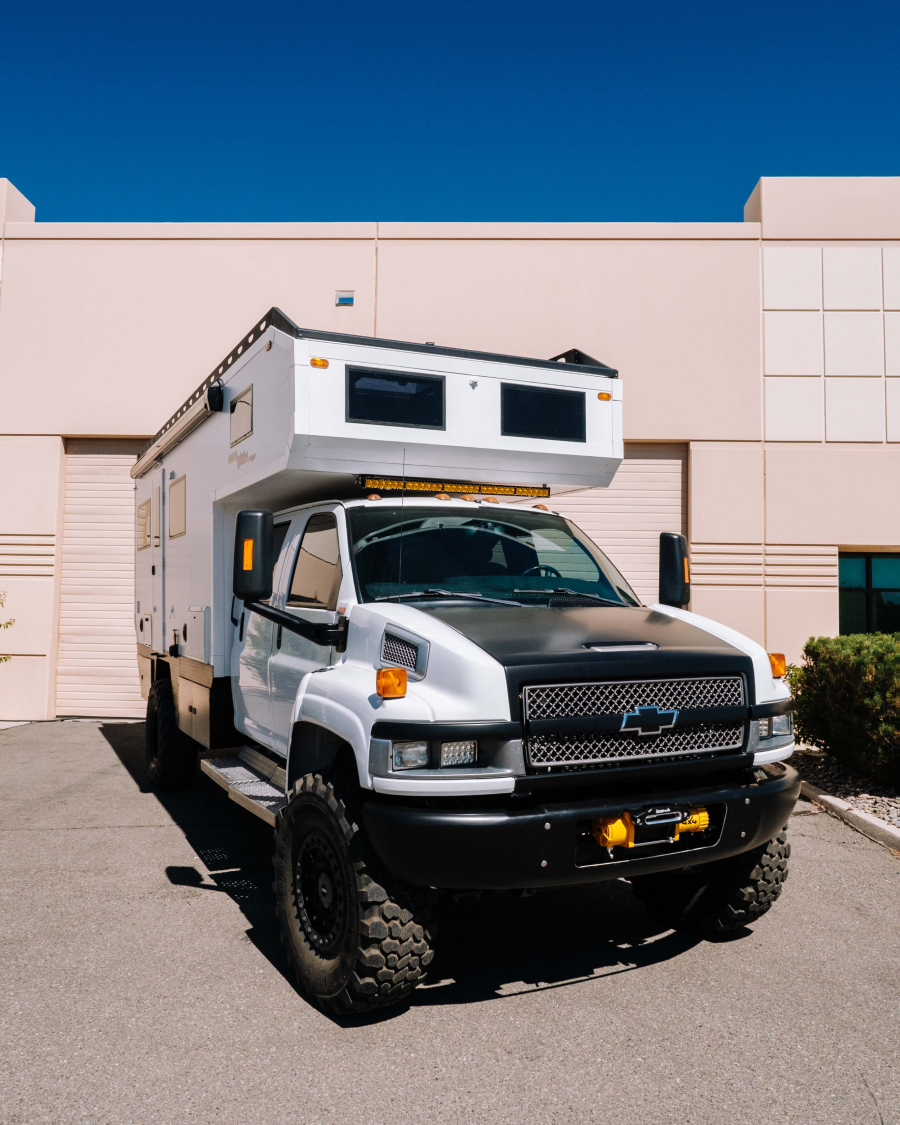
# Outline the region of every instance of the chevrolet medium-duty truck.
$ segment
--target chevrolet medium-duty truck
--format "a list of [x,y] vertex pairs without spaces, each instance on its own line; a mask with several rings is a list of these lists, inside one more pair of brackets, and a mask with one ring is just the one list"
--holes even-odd
[[550,361],[300,329],[273,308],[211,373],[151,441],[136,462],[136,625],[150,780],[161,788],[191,785],[198,766],[237,802],[275,830],[275,905],[287,954],[303,989],[331,1012],[362,1013],[403,999],[423,979],[434,954],[436,914],[469,893],[521,893],[623,878],[662,923],[709,936],[740,928],[765,913],[781,891],[790,854],[784,827],[799,793],[798,773],[785,763],[794,748],[791,701],[782,660],[732,629],[691,613],[687,545],[682,535],[660,534],[659,603],[645,606],[597,544],[552,507],[559,492],[608,486],[623,456],[621,383],[616,371],[574,349]]

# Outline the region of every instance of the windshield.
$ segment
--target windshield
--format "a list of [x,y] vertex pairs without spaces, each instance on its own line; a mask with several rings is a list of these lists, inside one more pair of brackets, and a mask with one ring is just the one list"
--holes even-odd
[[553,514],[530,509],[498,511],[495,516],[478,509],[468,512],[452,509],[409,507],[404,510],[400,506],[347,509],[347,514],[357,583],[362,602],[428,593],[438,598],[449,592],[508,600],[524,604],[549,603],[551,596],[577,595],[584,605],[593,600],[621,605],[641,605],[625,579],[590,539],[569,521]]

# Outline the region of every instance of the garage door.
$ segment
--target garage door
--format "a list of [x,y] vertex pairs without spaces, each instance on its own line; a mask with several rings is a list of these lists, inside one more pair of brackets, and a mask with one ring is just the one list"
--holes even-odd
[[609,488],[581,490],[553,497],[552,507],[581,527],[604,551],[626,577],[645,604],[658,601],[658,568],[659,532],[666,531],[686,534],[687,446],[671,444],[630,444],[625,445],[625,457]]
[[67,442],[61,579],[56,714],[107,717],[144,717],[145,705],[141,698],[136,659],[134,624],[134,483],[129,474],[139,443]]

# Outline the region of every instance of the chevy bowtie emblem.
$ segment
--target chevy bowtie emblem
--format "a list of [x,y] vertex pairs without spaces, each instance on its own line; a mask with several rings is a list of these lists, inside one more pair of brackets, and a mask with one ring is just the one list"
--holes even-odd
[[634,712],[627,713],[623,717],[620,732],[630,731],[642,736],[659,733],[664,730],[673,727],[677,719],[678,710],[663,711],[655,706],[637,708]]

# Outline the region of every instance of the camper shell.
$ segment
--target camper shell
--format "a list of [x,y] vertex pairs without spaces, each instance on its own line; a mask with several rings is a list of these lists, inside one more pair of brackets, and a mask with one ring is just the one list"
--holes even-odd
[[[679,536],[661,536],[661,602],[644,607],[596,544],[551,509],[558,492],[608,485],[622,458],[622,388],[617,371],[576,350],[543,360],[305,330],[274,308],[261,318],[153,438],[136,462],[136,629],[142,690],[148,701],[148,766],[158,784],[188,784],[196,763],[236,801],[277,829],[276,894],[287,949],[304,987],[338,1010],[364,1010],[402,997],[421,977],[432,953],[421,893],[526,890],[627,877],[658,901],[654,878],[682,888],[687,871],[730,871],[742,894],[770,860],[775,866],[767,899],[753,883],[753,906],[733,914],[752,921],[780,892],[787,861],[781,830],[799,793],[799,778],[785,762],[793,749],[790,691],[761,645],[691,612],[686,542]],[[724,928],[722,874],[711,891],[686,896],[681,913]],[[401,955],[392,927],[406,913],[410,947]],[[326,974],[322,957],[333,946],[345,950]],[[360,932],[345,912],[356,902]]]

